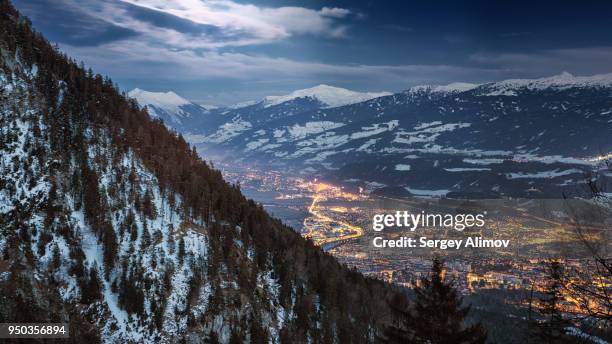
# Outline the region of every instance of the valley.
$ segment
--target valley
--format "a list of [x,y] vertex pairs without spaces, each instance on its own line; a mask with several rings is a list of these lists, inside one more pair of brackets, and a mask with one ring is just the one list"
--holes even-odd
[[[442,257],[458,291],[471,301],[480,314],[474,317],[487,323],[492,311],[506,315],[496,321],[508,321],[508,317],[525,320],[528,306],[521,302],[548,279],[547,263],[561,259],[574,276],[590,276],[596,269],[592,260],[592,247],[607,253],[612,249],[609,228],[612,223],[610,192],[612,184],[609,161],[612,148],[608,139],[612,126],[609,116],[612,75],[579,77],[564,74],[535,80],[510,80],[480,85],[417,86],[402,92],[352,104],[330,107],[321,102],[322,95],[302,89],[301,97],[284,97],[284,103],[270,105],[266,100],[243,107],[220,109],[205,116],[210,127],[193,126],[183,132],[203,157],[212,158],[228,180],[240,184],[245,195],[263,204],[266,210],[347,266],[367,276],[412,289],[420,278],[430,273],[432,256]],[[414,232],[397,229],[373,232],[372,215],[398,211],[448,214],[486,213],[485,227],[460,232],[451,229],[421,228]],[[379,247],[372,242],[411,240],[416,242],[425,237],[431,242],[464,241],[473,238],[499,245],[469,245],[459,249],[443,249],[439,246],[398,248]],[[580,317],[590,310],[570,295],[563,298],[567,317]],[[595,273],[588,288],[610,285],[610,281]]]

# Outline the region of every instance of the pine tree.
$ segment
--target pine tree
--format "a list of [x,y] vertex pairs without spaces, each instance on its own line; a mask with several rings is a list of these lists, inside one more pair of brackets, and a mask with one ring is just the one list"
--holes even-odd
[[147,189],[142,200],[142,211],[145,216],[149,218],[153,218],[155,217],[157,212],[156,209],[155,205],[153,204],[153,200],[150,189]]
[[185,256],[185,243],[183,237],[181,236],[179,240],[178,251],[179,264],[182,264],[184,256]]
[[411,315],[409,311],[409,305],[401,298],[396,294],[391,301],[387,302],[389,306],[396,315],[396,321],[393,325],[389,326],[384,330],[384,334],[381,341],[385,343],[394,344],[406,343],[412,340],[413,335],[410,322],[411,322]]
[[235,327],[232,331],[229,342],[229,344],[240,344],[244,343],[244,339],[241,337],[243,337],[240,333]]
[[211,331],[209,338],[205,339],[205,343],[212,344],[218,344],[220,343],[218,337],[217,333],[213,331]]
[[136,241],[137,239],[138,231],[137,227],[135,223],[135,218],[134,213],[130,210],[129,210],[126,217],[125,221],[125,225],[130,236],[130,240],[132,241]]
[[562,294],[562,280],[563,269],[561,265],[558,261],[552,261],[547,264],[548,276],[544,290],[543,295],[539,300],[538,312],[540,313],[541,319],[534,319],[530,321],[529,326],[530,338],[534,338],[536,343],[565,343],[569,341],[564,329],[571,325],[563,318],[560,306],[563,299]]
[[61,266],[61,260],[62,258],[57,244],[54,244],[52,251],[52,254],[51,267],[53,271],[57,271]]
[[385,332],[387,343],[404,343],[408,342],[415,343],[444,344],[465,344],[486,343],[486,333],[480,324],[466,326],[465,319],[469,311],[469,307],[462,307],[462,300],[452,283],[444,281],[444,271],[443,264],[438,258],[434,258],[430,277],[422,277],[418,286],[414,289],[416,296],[415,303],[411,310],[405,309],[397,312],[401,320],[401,326],[390,326]]
[[250,343],[255,344],[265,344],[269,343],[269,335],[266,329],[262,327],[260,317],[255,314],[251,320],[250,335]]
[[106,279],[107,279],[111,271],[115,266],[116,258],[117,260],[118,244],[116,235],[111,224],[107,222],[102,225],[103,231],[101,234],[101,239],[103,246],[103,252],[104,270]]
[[101,290],[102,292],[101,282],[98,276],[96,267],[92,266],[89,270],[88,277],[82,289],[81,296],[81,303],[89,304],[101,298]]
[[149,232],[148,225],[146,220],[144,220],[143,223],[142,235],[141,240],[141,248],[139,248],[143,251],[149,247],[151,243],[151,237]]

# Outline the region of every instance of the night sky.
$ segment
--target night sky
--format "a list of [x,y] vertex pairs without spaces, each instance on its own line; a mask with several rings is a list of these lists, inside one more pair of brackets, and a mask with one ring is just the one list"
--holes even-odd
[[510,78],[529,78],[550,76],[566,71],[576,75],[612,73],[612,1],[582,1],[565,4],[559,1],[358,1],[297,1],[103,0],[13,0],[16,7],[31,19],[35,28],[64,51],[99,72],[110,76],[126,90],[137,87],[152,91],[174,91],[187,98],[203,104],[229,104],[314,86],[321,83],[362,91],[399,91],[418,84],[442,84],[459,81],[480,83]]

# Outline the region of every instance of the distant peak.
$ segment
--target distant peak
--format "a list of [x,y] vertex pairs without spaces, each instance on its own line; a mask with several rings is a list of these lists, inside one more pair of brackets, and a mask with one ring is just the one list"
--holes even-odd
[[128,92],[128,96],[136,99],[141,106],[150,105],[166,109],[167,108],[175,108],[182,105],[190,104],[191,102],[186,99],[181,97],[172,91],[162,92],[154,92],[143,90],[139,88],[136,88]]
[[181,106],[192,104],[189,100],[181,97],[172,91],[162,92],[152,92],[136,88],[128,92],[128,96],[137,100],[138,104],[141,106],[145,106],[149,107],[149,114],[154,117],[159,117],[161,113],[166,112],[173,122],[178,123],[182,123],[182,118],[190,116],[181,109]]
[[309,88],[294,91],[288,94],[279,96],[268,96],[264,98],[264,106],[267,107],[280,104],[291,100],[308,97],[314,98],[322,103],[328,108],[335,107],[357,103],[383,96],[390,95],[392,94],[388,92],[359,92],[324,84],[321,84],[316,86]]

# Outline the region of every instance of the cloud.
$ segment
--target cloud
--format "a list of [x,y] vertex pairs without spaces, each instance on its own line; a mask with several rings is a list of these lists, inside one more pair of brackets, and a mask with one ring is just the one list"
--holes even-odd
[[276,7],[262,7],[251,4],[238,3],[230,0],[178,0],[172,1],[150,0],[119,0],[120,4],[125,4],[137,9],[153,11],[184,20],[198,25],[217,28],[219,34],[211,37],[205,34],[197,35],[186,35],[167,28],[162,28],[144,23],[116,4],[107,6],[100,16],[108,18],[116,25],[129,28],[152,38],[175,46],[189,48],[200,47],[217,48],[225,46],[238,46],[268,43],[285,39],[295,35],[302,35],[307,34],[332,37],[342,37],[347,26],[339,24],[338,20],[350,14],[349,9],[324,7],[320,10],[294,6]]
[[152,0],[43,0],[24,5],[30,16],[43,18],[58,31],[62,26],[67,26],[61,36],[67,43],[82,45],[94,45],[100,42],[107,43],[108,39],[103,40],[96,36],[96,32],[125,33],[114,40],[120,40],[137,34],[139,41],[181,49],[212,49],[273,43],[299,35],[311,35],[333,38],[345,37],[348,27],[345,18],[352,14],[350,10],[337,7],[324,7],[317,9],[294,6],[268,7],[228,0],[176,0],[172,1]]
[[381,65],[359,64],[338,64],[296,60],[287,58],[214,51],[210,50],[199,52],[186,50],[176,51],[146,46],[129,46],[115,44],[105,47],[103,55],[86,47],[73,50],[63,46],[63,49],[99,67],[94,69],[110,75],[119,75],[124,79],[138,80],[134,87],[149,88],[152,84],[167,90],[186,84],[195,85],[218,85],[204,89],[204,86],[185,90],[182,94],[189,99],[217,105],[227,105],[243,101],[259,99],[271,94],[281,94],[297,89],[310,87],[323,83],[364,91],[400,91],[418,84],[444,84],[457,80],[473,81],[474,75],[487,75],[486,80],[498,79],[497,71],[446,65]]
[[322,16],[339,18],[343,18],[347,16],[351,13],[351,11],[347,9],[334,7],[333,8],[327,7],[323,7],[319,12]]
[[335,80],[339,81],[348,80],[375,85],[388,85],[393,82],[400,89],[419,83],[442,83],[450,81],[472,79],[474,74],[494,76],[497,71],[473,67],[464,67],[448,65],[423,65],[417,64],[395,65],[337,64],[308,61],[299,61],[288,58],[225,52],[213,50],[198,51],[188,50],[174,50],[148,45],[144,42],[122,41],[107,44],[97,48],[88,47],[60,46],[63,50],[86,61],[98,70],[111,75],[119,75],[123,78],[132,78],[146,80],[205,80],[226,79],[241,80],[249,82],[275,82],[309,80]]
[[[300,7],[263,7],[226,0],[177,0],[172,2],[157,0],[55,0],[63,2],[61,8],[70,8],[84,22],[94,22],[103,30],[120,28],[131,34],[111,41],[97,41],[98,44],[81,44],[68,41],[60,42],[61,49],[90,66],[98,72],[142,88],[167,83],[180,87],[184,84],[201,85],[210,81],[219,88],[215,92],[226,97],[233,92],[240,97],[257,96],[269,91],[282,92],[298,85],[310,85],[328,83],[366,90],[401,90],[418,83],[442,83],[450,81],[472,79],[472,75],[490,73],[479,69],[445,65],[424,65],[414,64],[392,65],[333,63],[300,60],[254,53],[241,53],[221,48],[280,41],[296,35],[314,35],[330,37],[344,37],[348,28],[343,20],[350,16],[357,20],[360,13],[337,7],[323,7],[317,10]],[[203,98],[192,93],[192,99]],[[250,93],[244,85],[252,85]],[[233,85],[224,90],[222,85]]]

